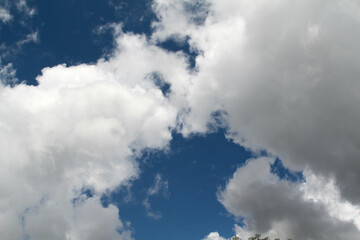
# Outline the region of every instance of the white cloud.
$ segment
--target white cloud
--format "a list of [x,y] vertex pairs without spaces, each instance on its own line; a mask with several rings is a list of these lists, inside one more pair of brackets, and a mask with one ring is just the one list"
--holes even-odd
[[[20,239],[24,236],[34,239],[66,239],[66,235],[72,239],[131,239],[131,233],[126,225],[117,219],[118,210],[113,206],[104,209],[99,202],[99,197],[104,191],[112,189],[138,176],[138,169],[135,157],[145,148],[166,148],[171,136],[171,129],[176,128],[177,110],[169,102],[176,102],[177,94],[171,94],[166,98],[148,75],[155,71],[163,75],[164,79],[169,82],[181,78],[186,78],[186,62],[181,55],[169,53],[149,44],[143,36],[128,35],[122,34],[117,40],[119,47],[109,61],[100,60],[94,65],[81,65],[69,67],[62,65],[44,69],[38,78],[39,86],[18,85],[12,88],[7,86],[0,86],[0,138],[7,141],[0,141],[0,189],[2,196],[0,203],[0,219],[6,219],[6,228],[0,228],[0,239]],[[83,205],[73,205],[73,199],[78,197],[84,187],[92,189],[94,197],[83,200]],[[89,235],[82,233],[81,229],[90,229]],[[180,84],[173,83],[172,89],[179,88]]]
[[306,179],[306,183],[301,184],[300,191],[304,193],[304,199],[318,203],[323,204],[331,216],[339,219],[343,221],[353,222],[360,230],[360,205],[354,205],[347,201],[342,199],[334,180],[329,180],[323,177],[315,176],[311,171],[307,170],[305,172]]
[[226,240],[226,239],[220,236],[218,232],[212,232],[208,234],[203,240]]
[[[87,200],[73,207],[67,206],[59,206],[55,209],[53,204],[59,204],[59,202],[46,202],[40,208],[28,212],[24,218],[25,232],[33,239],[52,239],[91,240],[105,239],[114,240],[131,240],[131,233],[126,225],[121,222],[118,217],[118,210],[115,206],[111,205],[107,208],[103,208],[98,197],[97,197],[87,199]],[[64,221],[64,219],[70,219],[70,221]],[[117,231],[121,232],[119,235]]]

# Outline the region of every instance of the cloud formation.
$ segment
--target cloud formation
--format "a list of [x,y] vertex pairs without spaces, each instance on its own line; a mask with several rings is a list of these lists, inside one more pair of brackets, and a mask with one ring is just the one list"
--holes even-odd
[[[154,31],[149,41],[145,36],[121,33],[116,37],[117,47],[108,60],[101,59],[95,64],[68,67],[61,65],[44,69],[38,79],[39,87],[20,85],[13,88],[4,85],[0,86],[0,139],[7,139],[0,142],[0,190],[4,196],[0,202],[0,222],[0,239],[20,239],[24,237],[39,239],[64,239],[68,236],[76,240],[84,237],[73,228],[95,230],[86,239],[96,236],[96,239],[132,239],[127,225],[118,219],[118,210],[113,206],[104,209],[99,202],[99,195],[139,176],[135,156],[147,148],[165,149],[171,139],[171,130],[177,130],[186,135],[194,133],[206,133],[214,112],[224,113],[221,117],[228,128],[228,137],[255,153],[265,150],[270,156],[277,156],[290,168],[304,172],[311,185],[293,184],[279,180],[269,172],[269,159],[252,160],[244,168],[239,168],[221,193],[219,199],[231,214],[246,217],[248,230],[272,235],[320,240],[335,236],[341,239],[360,235],[357,227],[359,214],[349,215],[345,206],[355,210],[360,203],[360,161],[360,127],[359,69],[358,64],[360,32],[352,30],[360,27],[358,2],[349,0],[332,1],[306,0],[296,3],[283,0],[270,1],[238,0],[217,1],[154,0],[153,8],[160,21],[153,23]],[[188,56],[182,52],[172,53],[159,48],[156,44],[169,38],[189,42],[190,50],[198,53],[195,70],[189,71]],[[315,186],[320,182],[331,182],[332,193],[336,195],[335,202],[319,197]],[[156,83],[158,79],[170,86],[168,93],[164,94]],[[18,1],[18,8],[33,15],[24,1]],[[11,65],[2,72],[3,76],[14,76]],[[218,233],[210,233],[206,239],[222,239]],[[93,192],[92,198],[83,194],[85,188]],[[340,214],[335,214],[338,202],[342,206]],[[33,35],[28,35],[30,40],[38,39]],[[7,82],[6,77],[1,76],[1,82]],[[94,216],[102,220],[94,223]],[[236,228],[239,233],[247,230]],[[97,214],[87,216],[89,211]],[[105,228],[109,231],[95,231]],[[6,14],[0,17],[4,21]],[[72,199],[84,199],[79,202]]]
[[209,233],[203,240],[225,240],[225,238],[221,237],[218,232],[211,232],[213,233]]
[[[39,86],[18,85],[12,88],[2,85],[0,89],[0,138],[7,140],[0,143],[0,189],[2,193],[0,204],[0,214],[1,224],[0,239],[20,239],[24,236],[34,239],[66,239],[69,235],[73,240],[82,239],[131,239],[127,226],[117,219],[118,211],[114,206],[103,208],[99,201],[99,196],[105,191],[126,183],[138,175],[138,169],[135,157],[145,148],[163,149],[171,138],[171,132],[176,126],[177,111],[149,76],[155,71],[163,75],[165,79],[184,68],[185,61],[180,55],[168,53],[147,43],[143,36],[124,35],[117,37],[118,49],[109,61],[100,60],[94,65],[81,65],[70,67],[62,65],[44,69],[38,78]],[[83,188],[92,190],[94,197],[84,197]],[[87,229],[92,229],[89,236],[80,233]],[[79,202],[72,199],[84,198]]]
[[[186,96],[190,111],[184,121],[183,134],[207,132],[212,113],[221,111],[228,127],[228,137],[257,154],[264,150],[270,155],[279,157],[290,169],[301,171],[309,169],[313,175],[334,183],[334,188],[340,192],[339,198],[354,207],[360,205],[360,191],[357,185],[360,181],[359,142],[360,102],[359,95],[360,87],[358,78],[360,74],[357,62],[359,52],[358,43],[360,32],[351,30],[360,28],[358,11],[360,7],[358,2],[349,0],[334,1],[308,0],[295,3],[283,0],[271,1],[233,0],[223,1],[197,1],[205,7],[206,18],[200,25],[191,21],[193,13],[186,8],[188,1],[175,0],[166,2],[158,0],[154,5],[154,10],[162,17],[155,25],[157,32],[152,36],[160,42],[166,37],[187,40],[192,50],[199,53],[196,59],[197,74],[193,77]],[[320,219],[325,220],[329,214],[321,206],[295,200],[294,205],[305,207],[307,213],[314,212]],[[273,213],[271,209],[265,209],[261,214],[269,218],[269,222],[255,218],[254,231],[258,230],[265,231],[277,213]],[[229,211],[237,215],[239,209],[246,208],[247,201],[239,202],[236,209],[228,206],[224,198],[222,201]],[[236,191],[256,180],[256,176],[249,176],[245,183],[230,184]],[[332,234],[331,228],[323,228],[322,236],[312,235],[313,239],[321,239]],[[291,190],[279,183],[273,183],[279,192]],[[312,226],[304,224],[300,231],[311,231]],[[260,191],[249,194],[254,199],[260,196]],[[257,209],[248,209],[247,217],[255,217],[249,214]],[[262,190],[271,189],[270,183]],[[302,222],[301,217],[293,222]],[[289,206],[294,203],[288,199]],[[298,231],[290,226],[299,236]],[[279,219],[283,219],[279,211]]]
[[[319,240],[326,239],[345,239],[360,236],[359,225],[357,226],[349,219],[342,221],[337,217],[330,214],[325,204],[319,199],[316,201],[308,197],[303,190],[305,188],[312,188],[312,182],[300,183],[291,183],[284,180],[281,180],[270,172],[270,163],[274,160],[269,158],[251,159],[245,166],[239,168],[234,174],[223,191],[219,193],[219,200],[227,209],[230,212],[237,216],[245,217],[246,230],[236,227],[237,234],[245,240],[255,232],[261,233],[272,238],[280,237],[282,239],[315,239]],[[333,197],[329,192],[320,194],[324,198],[331,198]]]
[[[206,125],[212,113],[220,109],[227,113],[229,126],[229,137],[254,151],[265,149],[270,153],[279,156],[288,165],[297,169],[303,169],[307,166],[319,173],[330,177],[334,175],[344,197],[355,203],[360,201],[360,193],[355,186],[359,180],[358,141],[360,137],[356,127],[359,121],[358,96],[359,86],[357,78],[359,74],[356,59],[358,53],[357,42],[360,36],[358,32],[344,26],[358,26],[358,16],[353,9],[360,9],[357,2],[345,0],[339,1],[303,1],[294,5],[289,2],[280,0],[275,2],[251,1],[213,1],[208,9],[209,15],[203,25],[195,25],[188,21],[186,17],[179,17],[183,22],[173,27],[171,19],[162,18],[163,22],[157,24],[159,35],[188,34],[190,46],[201,53],[196,60],[198,73],[192,80],[187,98],[191,111],[187,120],[186,131],[206,132]],[[184,7],[173,8],[174,14],[189,16]],[[176,6],[183,6],[183,1],[169,1]],[[162,15],[166,16],[167,11],[156,5]],[[170,5],[157,0],[158,5]]]
[[[27,0],[0,0],[0,19],[3,23],[7,23],[12,20],[13,20],[14,14],[13,16],[14,11],[15,11],[21,14],[23,18],[32,18],[36,13],[37,12],[35,8],[29,6]],[[15,20],[18,21],[23,21],[23,19],[17,19]]]
[[14,68],[12,63],[9,63],[5,65],[2,65],[2,63],[0,60],[0,82],[5,85],[8,84],[14,84],[17,80],[16,73],[16,69]]
[[10,13],[7,9],[0,7],[0,20],[4,23],[9,22],[7,21],[11,20],[12,17]]

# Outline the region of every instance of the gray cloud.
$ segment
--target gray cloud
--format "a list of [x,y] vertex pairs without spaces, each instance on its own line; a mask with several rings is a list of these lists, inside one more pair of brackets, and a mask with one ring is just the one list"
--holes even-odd
[[[305,198],[305,194],[301,189],[301,183],[290,183],[285,181],[281,181],[274,175],[270,173],[270,167],[271,159],[264,158],[260,159],[252,159],[244,166],[238,169],[234,174],[223,191],[219,193],[219,200],[229,211],[237,216],[241,216],[246,218],[247,232],[259,232],[265,235],[273,237],[314,240],[339,239],[355,238],[360,236],[360,232],[353,222],[349,221],[343,221],[335,217],[330,215],[324,204],[311,200]],[[244,233],[239,232],[240,237],[244,237]]]
[[[161,41],[164,37],[179,34],[188,35],[191,47],[201,53],[196,60],[198,72],[193,78],[188,90],[187,100],[191,110],[185,121],[184,133],[207,131],[207,124],[212,113],[219,110],[226,111],[229,128],[228,137],[256,152],[263,150],[280,157],[289,167],[300,170],[310,167],[316,173],[335,179],[343,196],[353,203],[360,203],[360,191],[356,184],[360,181],[360,152],[359,148],[360,138],[359,124],[360,120],[360,101],[359,97],[360,85],[358,79],[360,72],[357,61],[359,53],[358,42],[360,38],[360,32],[352,29],[359,29],[359,5],[357,1],[344,0],[338,1],[303,1],[296,3],[281,0],[276,2],[250,1],[213,1],[208,9],[209,15],[202,25],[195,25],[186,20],[188,13],[181,7],[184,1],[174,1],[156,9],[163,17],[154,36]],[[161,11],[172,4],[178,7],[171,9],[174,14],[169,16]],[[181,22],[175,22],[171,16],[175,16]]]
[[[228,126],[228,137],[255,153],[265,150],[269,155],[278,157],[291,169],[302,171],[306,170],[328,182],[334,183],[334,189],[340,192],[338,202],[351,201],[347,205],[357,208],[360,203],[360,190],[358,186],[360,179],[360,108],[360,86],[358,78],[360,71],[358,64],[360,31],[353,30],[360,27],[359,15],[360,7],[358,1],[345,0],[337,1],[308,0],[294,3],[285,0],[273,1],[255,1],[247,0],[211,1],[207,9],[207,17],[203,24],[197,25],[187,21],[192,13],[187,12],[185,6],[188,1],[175,0],[168,2],[156,1],[155,9],[161,17],[154,38],[159,41],[175,35],[181,40],[188,36],[191,49],[200,53],[196,59],[197,73],[192,77],[186,98],[190,110],[184,120],[183,134],[207,132],[212,113],[216,111],[223,111],[224,125]],[[270,229],[276,229],[275,223],[279,223],[278,230],[289,229],[302,240],[307,236],[300,232],[309,232],[311,238],[318,239],[333,238],[336,234],[333,229],[337,229],[340,239],[353,234],[358,235],[356,228],[343,219],[336,219],[329,217],[330,211],[326,204],[316,204],[300,198],[301,194],[287,184],[267,179],[259,184],[254,176],[249,176],[248,180],[239,181],[232,179],[228,185],[222,199],[223,203],[232,214],[248,216],[251,230],[263,232]],[[346,215],[346,211],[340,210],[338,215]],[[315,219],[306,218],[313,213]],[[360,215],[355,213],[352,220]],[[275,200],[268,203],[270,197]],[[168,11],[169,6],[175,6]]]

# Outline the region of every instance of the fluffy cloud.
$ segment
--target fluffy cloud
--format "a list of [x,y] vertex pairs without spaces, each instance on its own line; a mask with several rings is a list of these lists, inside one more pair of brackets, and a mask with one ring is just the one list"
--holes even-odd
[[[155,0],[153,6],[160,21],[153,24],[155,31],[149,43],[144,36],[121,34],[117,39],[118,46],[109,60],[99,60],[96,64],[68,67],[61,65],[45,69],[37,79],[40,84],[36,87],[20,85],[13,88],[0,86],[0,139],[7,139],[0,142],[0,190],[3,196],[0,201],[0,219],[2,228],[0,237],[6,239],[19,239],[24,236],[39,239],[61,239],[67,234],[75,239],[82,239],[72,226],[78,224],[80,229],[94,229],[91,215],[83,224],[76,220],[86,218],[85,211],[91,209],[106,222],[111,220],[106,236],[95,236],[102,239],[112,239],[118,229],[123,239],[130,239],[130,233],[120,220],[113,220],[118,211],[115,207],[102,208],[98,200],[99,195],[107,189],[111,189],[137,176],[137,165],[133,157],[145,148],[165,148],[171,137],[171,129],[180,129],[184,135],[196,132],[206,132],[213,112],[221,111],[228,127],[228,137],[255,152],[266,150],[270,155],[279,156],[288,167],[305,171],[305,176],[314,184],[304,186],[280,181],[269,173],[267,160],[251,161],[246,167],[238,169],[220,196],[221,203],[234,215],[247,217],[248,229],[269,234],[290,235],[300,238],[324,239],[328,236],[342,238],[359,235],[358,229],[350,221],[358,221],[357,215],[348,214],[347,205],[352,209],[360,203],[360,190],[357,185],[360,180],[359,147],[360,97],[358,58],[360,33],[352,29],[359,29],[359,5],[357,1],[347,0],[334,1],[308,0],[294,3],[285,0],[265,1],[244,0],[208,1]],[[154,43],[168,38],[189,42],[192,51],[200,53],[196,59],[196,72],[189,73],[186,57],[183,53],[170,53],[160,49]],[[329,193],[337,193],[334,201],[318,196],[316,188],[322,182],[331,182]],[[94,197],[84,197],[80,205],[74,205],[73,199],[78,199],[84,188],[92,189]],[[159,88],[159,81],[170,85],[170,93],[164,95]],[[39,226],[45,222],[51,231],[41,232]],[[212,233],[207,237],[220,238],[218,234]],[[339,202],[341,213],[335,214],[337,206]],[[18,7],[24,6],[25,1],[18,1]]]
[[[25,237],[31,239],[132,239],[127,225],[118,220],[118,210],[113,206],[104,209],[99,202],[99,196],[105,191],[126,183],[138,175],[137,162],[133,159],[145,148],[165,148],[171,138],[171,130],[176,127],[177,110],[168,102],[177,102],[175,93],[165,96],[155,83],[153,74],[161,75],[164,80],[186,77],[186,61],[182,55],[168,53],[148,43],[144,37],[124,34],[117,38],[118,48],[109,61],[101,60],[93,65],[81,65],[69,67],[62,65],[44,69],[38,78],[39,86],[18,85],[14,87],[0,86],[0,138],[7,140],[0,143],[0,189],[2,196],[0,203],[0,219],[2,227],[0,231],[0,239],[21,239]],[[82,192],[89,188],[94,196],[87,196]],[[181,88],[175,82],[170,88]]]
[[225,240],[225,238],[221,237],[218,232],[211,232],[213,233],[209,233],[203,240]]
[[[313,182],[299,183],[290,183],[286,181],[282,181],[270,172],[270,164],[272,159],[267,158],[251,159],[247,164],[236,171],[224,190],[219,195],[219,200],[227,209],[230,212],[237,216],[241,216],[246,218],[246,229],[236,227],[237,235],[245,239],[255,232],[259,232],[272,238],[279,237],[283,239],[291,238],[296,239],[311,239],[315,240],[330,239],[342,239],[355,238],[360,236],[360,225],[356,226],[350,219],[343,221],[337,217],[331,215],[321,198],[333,198],[333,194],[324,191],[319,192],[320,198],[317,202],[302,190],[305,188],[313,188]],[[343,204],[339,200],[338,205]],[[341,215],[341,211],[336,213]],[[357,210],[353,206],[353,210]]]
[[[27,235],[31,237],[31,239],[65,239],[88,240],[106,239],[113,240],[118,239],[127,240],[131,240],[131,232],[126,228],[128,227],[119,220],[118,215],[118,211],[116,207],[112,205],[105,209],[101,205],[98,197],[93,197],[76,204],[74,207],[66,206],[59,206],[55,209],[53,203],[47,202],[38,209],[33,209],[29,211],[24,219],[25,231]],[[59,204],[58,200],[55,204]],[[63,220],[67,218],[67,222]]]
[[[261,169],[265,166],[259,165],[259,172],[268,177],[258,179],[255,169],[252,176],[240,170],[241,174],[249,178],[239,178],[240,173],[236,173],[223,194],[221,200],[228,210],[236,215],[248,216],[251,230],[264,232],[277,228],[289,233],[293,231],[294,236],[305,237],[300,231],[308,231],[312,239],[323,239],[327,236],[337,236],[333,229],[338,229],[340,239],[353,234],[358,235],[357,229],[346,221],[358,221],[358,211],[349,217],[345,206],[355,207],[360,204],[360,190],[358,186],[360,179],[359,144],[360,100],[359,95],[360,87],[358,79],[360,72],[357,61],[360,52],[358,46],[360,32],[351,30],[360,28],[359,13],[360,7],[357,1],[348,0],[334,1],[308,0],[295,3],[283,0],[269,1],[237,0],[219,1],[199,1],[205,8],[206,19],[201,25],[191,21],[193,13],[186,10],[187,1],[165,1],[157,0],[153,6],[160,16],[160,22],[155,25],[158,32],[154,35],[159,42],[165,38],[175,36],[179,39],[188,39],[191,49],[199,53],[196,59],[197,74],[193,77],[186,97],[190,110],[184,123],[183,133],[205,132],[215,110],[223,112],[228,126],[228,137],[256,153],[265,149],[270,155],[278,156],[290,168],[307,172],[306,177],[313,178],[317,181],[331,182],[333,190],[338,193],[336,204],[324,199],[318,204],[305,200],[305,195],[294,186],[276,180]],[[340,202],[343,207],[339,209],[342,221],[329,216],[334,212],[329,205],[335,205]],[[315,216],[319,219],[307,219],[306,214]],[[270,197],[275,199],[268,203]]]
[[[359,27],[359,2],[349,0],[335,1],[303,1],[296,3],[280,0],[270,2],[264,1],[212,1],[207,10],[208,15],[203,24],[197,25],[188,20],[190,15],[186,10],[184,1],[156,1],[155,10],[159,12],[162,22],[157,23],[157,36],[160,41],[164,36],[179,35],[188,37],[192,48],[200,53],[196,60],[198,72],[194,77],[188,91],[187,100],[191,109],[184,128],[184,133],[194,132],[206,132],[211,113],[220,110],[225,111],[229,127],[229,137],[254,151],[264,150],[279,157],[291,168],[302,170],[308,167],[316,173],[334,179],[344,197],[353,203],[360,203],[360,191],[356,184],[360,181],[359,146],[360,134],[358,124],[360,122],[358,93],[360,89],[358,78],[360,71],[357,64],[359,32],[351,30]],[[173,5],[177,6],[172,9],[182,22],[176,25],[167,14],[167,8]]]

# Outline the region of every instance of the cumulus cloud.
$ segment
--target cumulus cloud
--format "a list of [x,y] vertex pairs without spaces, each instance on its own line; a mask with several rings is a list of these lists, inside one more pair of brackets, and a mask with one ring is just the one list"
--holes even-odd
[[[359,28],[359,3],[351,0],[331,1],[303,1],[295,3],[283,0],[271,1],[197,1],[202,7],[202,13],[189,11],[189,1],[175,0],[169,1],[155,0],[153,7],[160,20],[153,25],[157,31],[152,36],[154,41],[163,41],[170,38],[188,42],[192,51],[199,53],[196,59],[196,73],[191,78],[185,98],[189,110],[184,115],[182,133],[186,135],[196,132],[203,133],[209,131],[208,127],[214,112],[224,113],[220,119],[224,119],[228,137],[257,154],[264,150],[271,156],[278,156],[290,169],[304,171],[307,184],[296,184],[280,181],[270,173],[268,163],[259,160],[236,172],[219,198],[230,213],[247,218],[247,229],[237,227],[237,232],[250,236],[250,231],[261,232],[271,236],[294,237],[298,239],[310,239],[347,238],[359,235],[359,217],[360,191],[357,185],[360,181],[359,142],[360,102],[359,96],[360,87],[358,79],[360,73],[357,65],[359,32],[351,30]],[[192,21],[194,15],[203,17],[203,21]],[[328,182],[327,191],[318,187]]]
[[[117,239],[128,240],[132,239],[131,234],[126,223],[122,223],[118,217],[118,210],[115,206],[111,205],[107,208],[103,208],[98,197],[90,198],[73,207],[65,206],[59,206],[55,209],[52,203],[48,202],[37,209],[28,210],[24,219],[25,233],[33,239],[68,239],[89,240],[106,239],[113,240]],[[64,221],[64,219],[68,219],[68,221]]]
[[[125,34],[117,38],[118,48],[109,61],[101,60],[95,64],[67,67],[63,65],[43,69],[41,75],[37,78],[39,86],[18,85],[14,87],[0,85],[0,138],[7,140],[0,143],[0,189],[2,196],[0,203],[0,215],[1,223],[0,238],[7,239],[66,239],[131,239],[131,235],[126,224],[117,219],[118,211],[114,206],[103,208],[99,201],[99,197],[104,191],[112,189],[138,176],[138,169],[135,157],[145,148],[165,148],[171,138],[171,129],[176,128],[177,111],[168,101],[176,102],[177,94],[165,96],[149,76],[156,71],[168,81],[169,75],[173,79],[185,77],[186,61],[181,55],[169,53],[147,43],[145,37]],[[78,205],[78,200],[84,188],[92,189],[93,197],[85,197]],[[179,84],[173,83],[171,89],[177,89]]]
[[[245,217],[245,228],[235,227],[236,232],[241,238],[245,239],[250,236],[255,232],[274,238],[279,237],[283,239],[291,238],[296,239],[311,239],[315,240],[356,238],[360,236],[360,225],[356,226],[351,218],[346,219],[340,219],[342,212],[337,212],[338,216],[332,216],[322,198],[334,198],[334,194],[324,191],[318,193],[321,197],[316,201],[312,198],[302,189],[307,188],[313,188],[312,182],[300,183],[290,183],[286,181],[282,181],[275,175],[270,172],[270,163],[274,160],[269,158],[251,159],[245,166],[238,168],[224,190],[219,193],[219,200],[226,208],[230,212],[237,216]],[[344,204],[338,200],[338,205]],[[352,210],[358,210],[355,206]]]
[[213,232],[209,233],[205,238],[202,239],[205,240],[226,240],[226,239],[220,236],[218,232]]
[[[357,64],[359,32],[351,30],[359,27],[359,3],[351,0],[331,1],[303,1],[296,3],[280,0],[270,2],[264,1],[212,1],[206,11],[208,15],[203,24],[197,25],[188,20],[190,14],[185,10],[184,1],[163,1],[157,0],[155,10],[162,16],[156,26],[159,42],[166,36],[177,35],[189,38],[188,42],[193,49],[200,53],[196,59],[197,75],[193,77],[192,84],[189,88],[187,98],[190,110],[184,125],[183,133],[206,132],[211,113],[222,109],[226,114],[229,129],[227,136],[253,151],[265,150],[269,153],[280,157],[292,169],[303,170],[308,167],[317,174],[333,179],[341,191],[341,195],[353,203],[360,203],[360,191],[356,184],[360,182],[359,147],[360,134],[358,124],[360,122],[358,93],[360,89],[358,78],[360,71]],[[166,9],[173,6],[172,10],[181,23],[175,23]]]
[[[356,209],[360,203],[360,165],[359,159],[360,121],[359,74],[358,64],[360,32],[352,30],[359,28],[359,2],[350,0],[331,1],[307,0],[294,3],[284,0],[269,1],[237,0],[218,1],[154,0],[153,8],[160,21],[153,23],[154,31],[149,42],[144,35],[120,34],[116,40],[118,46],[108,60],[100,59],[96,64],[67,67],[63,65],[43,69],[37,87],[21,85],[11,88],[7,86],[0,86],[0,139],[7,139],[0,142],[0,189],[3,197],[0,201],[0,221],[6,220],[0,233],[0,237],[6,239],[19,239],[24,236],[39,239],[61,239],[67,234],[75,239],[82,239],[71,227],[85,217],[85,209],[92,209],[105,219],[113,221],[117,211],[116,207],[102,208],[98,200],[101,193],[138,176],[138,168],[134,156],[146,148],[165,148],[171,138],[171,130],[176,129],[186,134],[207,132],[213,112],[225,113],[220,118],[228,128],[228,137],[255,153],[264,150],[270,155],[279,157],[289,168],[304,171],[305,177],[314,185],[293,184],[279,180],[269,172],[269,159],[254,160],[236,171],[219,198],[226,208],[236,216],[246,216],[248,230],[274,235],[316,239],[336,236],[341,239],[360,235],[353,221],[358,224],[358,214],[351,215],[347,208]],[[190,50],[198,53],[195,72],[189,73],[186,54],[170,53],[155,46],[168,38],[189,42]],[[125,224],[116,219],[100,239],[112,239],[116,228],[125,239],[132,238]],[[93,189],[94,197],[85,197],[81,205],[75,205],[71,200],[78,197],[84,187]],[[330,182],[327,194],[335,196],[332,200],[317,196],[319,183]],[[157,78],[171,87],[165,95],[156,83]],[[90,229],[93,223],[91,215],[80,229]],[[52,227],[50,232],[41,232],[40,224],[44,222]],[[208,237],[221,239],[218,233],[211,233]],[[17,7],[27,9],[21,0]]]

